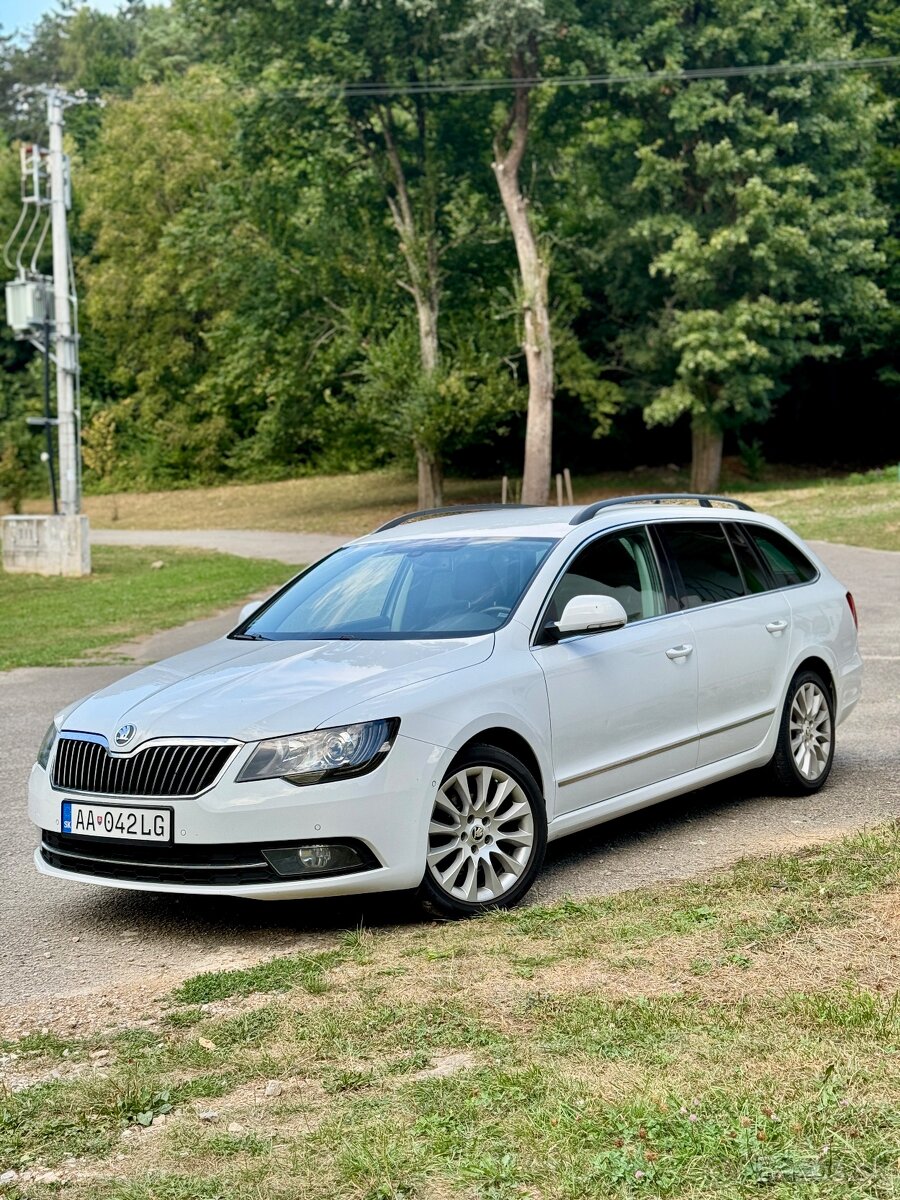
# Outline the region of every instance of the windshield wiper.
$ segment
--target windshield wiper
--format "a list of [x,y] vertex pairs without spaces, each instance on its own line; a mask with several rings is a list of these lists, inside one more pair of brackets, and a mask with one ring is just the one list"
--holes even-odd
[[258,633],[243,633],[241,634],[235,634],[231,635],[234,640],[263,640],[268,641],[269,639],[263,635]]

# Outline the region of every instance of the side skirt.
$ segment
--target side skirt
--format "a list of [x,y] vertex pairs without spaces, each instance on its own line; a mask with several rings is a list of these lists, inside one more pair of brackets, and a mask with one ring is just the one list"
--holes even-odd
[[770,761],[774,748],[774,738],[770,736],[761,745],[740,755],[695,769],[672,778],[556,817],[549,823],[548,840],[553,840],[722,780],[764,766]]

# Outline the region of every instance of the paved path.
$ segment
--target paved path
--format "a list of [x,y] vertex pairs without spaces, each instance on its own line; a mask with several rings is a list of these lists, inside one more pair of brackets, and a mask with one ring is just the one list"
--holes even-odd
[[[0,857],[5,869],[0,900],[0,1006],[56,995],[90,993],[115,985],[150,986],[162,991],[180,976],[311,946],[363,921],[372,925],[417,919],[404,898],[273,904],[165,896],[98,889],[38,877],[30,862],[36,835],[25,815],[23,785],[49,717],[62,705],[123,675],[129,667],[106,666],[89,668],[25,669],[0,674],[0,817],[4,823]],[[837,762],[827,788],[817,797],[790,800],[764,795],[758,776],[729,781],[555,843],[533,896],[536,901],[609,893],[653,882],[688,877],[733,862],[742,856],[806,844],[900,815],[900,697],[900,554],[821,545],[818,550],[855,594],[860,611],[862,648],[868,664],[863,700],[849,722],[839,730]],[[162,656],[225,631],[234,620],[234,612],[157,637],[142,650]],[[255,553],[275,557],[276,535],[253,534]]]
[[184,546],[225,552],[244,557],[276,559],[291,564],[306,564],[318,560],[350,539],[326,534],[296,533],[253,530],[212,529],[202,530],[143,530],[91,529],[91,545],[134,546]]

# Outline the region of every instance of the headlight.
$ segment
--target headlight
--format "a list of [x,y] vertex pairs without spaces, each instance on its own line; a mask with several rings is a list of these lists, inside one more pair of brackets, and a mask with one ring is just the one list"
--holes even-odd
[[281,777],[297,786],[364,774],[377,766],[391,749],[400,721],[394,718],[278,737],[261,742],[237,776],[238,782]]
[[46,770],[49,762],[55,741],[58,734],[58,729],[55,722],[50,725],[45,734],[37,756],[37,764]]

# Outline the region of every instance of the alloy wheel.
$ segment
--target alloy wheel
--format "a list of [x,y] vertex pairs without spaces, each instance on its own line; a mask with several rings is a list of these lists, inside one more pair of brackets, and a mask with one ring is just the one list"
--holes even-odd
[[509,774],[497,766],[476,765],[462,769],[447,779],[438,792],[429,826],[427,866],[434,883],[448,896],[469,903],[489,903],[497,900],[514,887],[528,866],[535,843],[535,816],[522,786]]
[[789,721],[789,731],[791,751],[797,771],[808,783],[817,780],[828,764],[831,751],[832,737],[832,721],[827,700],[821,688],[815,682],[807,681],[797,689],[791,705]]

